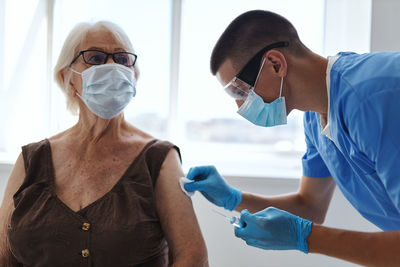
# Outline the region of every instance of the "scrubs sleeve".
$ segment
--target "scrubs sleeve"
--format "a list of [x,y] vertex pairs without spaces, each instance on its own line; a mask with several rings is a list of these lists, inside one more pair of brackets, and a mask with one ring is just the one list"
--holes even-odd
[[319,153],[312,141],[314,139],[312,135],[312,131],[311,126],[314,123],[309,121],[309,114],[306,112],[304,116],[304,124],[305,138],[307,149],[305,153],[302,158],[302,167],[304,176],[313,177],[330,177],[331,175]]
[[352,140],[359,148],[361,153],[354,154],[355,160],[365,165],[365,169],[370,172],[370,177],[379,177],[388,195],[399,211],[400,209],[400,119],[399,115],[400,89],[392,89],[378,92],[372,95],[360,104],[358,109],[350,119],[348,124],[349,132]]

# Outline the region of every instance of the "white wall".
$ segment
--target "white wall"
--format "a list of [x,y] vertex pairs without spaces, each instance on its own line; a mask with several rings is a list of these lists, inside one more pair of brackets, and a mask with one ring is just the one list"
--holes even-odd
[[0,202],[2,201],[3,197],[3,192],[5,189],[6,183],[8,179],[8,177],[11,172],[13,165],[11,164],[0,163]]
[[400,30],[399,32],[400,18],[399,14],[400,8],[400,1],[396,0],[372,0],[372,13],[371,20],[372,18],[371,29],[371,51],[400,51]]
[[371,12],[372,0],[325,0],[325,25],[324,48],[324,56],[331,56],[341,51],[350,51],[358,53],[365,53],[370,51]]

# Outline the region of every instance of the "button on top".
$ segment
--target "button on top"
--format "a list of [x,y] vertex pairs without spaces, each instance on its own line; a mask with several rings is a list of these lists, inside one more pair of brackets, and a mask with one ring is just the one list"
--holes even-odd
[[82,250],[81,254],[82,252],[82,257],[87,258],[85,257],[89,257],[90,253],[88,249],[86,249]]
[[90,229],[90,223],[86,223],[86,222],[82,224],[82,230],[87,231]]

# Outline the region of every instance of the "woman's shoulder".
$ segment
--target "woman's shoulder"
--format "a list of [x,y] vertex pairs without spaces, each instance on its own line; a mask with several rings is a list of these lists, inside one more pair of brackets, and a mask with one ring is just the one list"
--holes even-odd
[[166,159],[168,154],[172,151],[176,152],[178,156],[180,161],[181,161],[181,156],[179,147],[167,140],[155,139],[154,139],[149,142],[146,145],[144,152],[146,159],[147,163],[151,165],[157,166],[156,169],[160,169],[162,165]]
[[40,155],[46,152],[47,147],[48,149],[49,142],[47,138],[46,138],[39,141],[29,143],[23,146],[22,147],[22,154],[24,162],[25,168],[27,168],[29,164],[33,157]]
[[73,136],[72,129],[73,128],[69,128],[69,129],[63,131],[49,137],[47,139],[49,142],[54,143],[58,142],[63,141]]
[[158,150],[170,149],[173,147],[177,147],[170,141],[161,139],[150,134],[140,129],[133,126],[132,125],[130,130],[132,134],[131,143],[141,144],[148,147],[147,148],[147,149]]
[[147,153],[159,155],[162,154],[166,154],[173,148],[175,148],[179,153],[179,148],[173,143],[170,141],[157,138],[152,137],[154,138],[143,139],[143,143],[145,147],[145,150],[147,150]]
[[47,145],[48,144],[48,140],[49,139],[45,138],[38,141],[34,141],[26,144],[22,146],[22,152],[24,152],[26,150],[36,150],[41,148]]

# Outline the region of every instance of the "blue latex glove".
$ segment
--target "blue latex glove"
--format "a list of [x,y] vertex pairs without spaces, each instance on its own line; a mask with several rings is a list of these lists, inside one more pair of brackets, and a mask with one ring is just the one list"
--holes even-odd
[[308,249],[307,238],[311,232],[312,222],[282,210],[272,207],[270,207],[256,213],[252,214],[246,210],[242,210],[240,220],[246,225],[242,228],[235,227],[235,235],[238,237],[243,239],[248,245],[269,250],[288,250],[297,249],[305,253],[308,253]]
[[231,211],[235,209],[242,199],[242,192],[239,190],[230,186],[218,172],[214,166],[198,166],[190,169],[188,173],[187,178],[195,182],[185,184],[185,189],[190,192],[195,191],[199,191],[211,202],[218,206],[223,207]]

